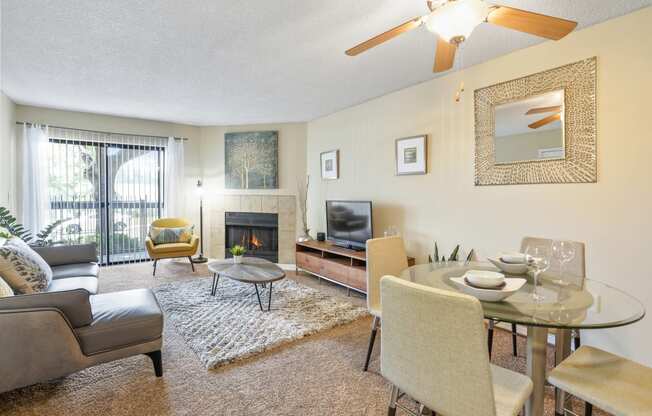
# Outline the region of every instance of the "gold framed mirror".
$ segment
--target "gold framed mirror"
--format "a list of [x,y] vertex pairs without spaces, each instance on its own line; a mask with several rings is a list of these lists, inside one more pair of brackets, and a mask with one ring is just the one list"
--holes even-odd
[[475,185],[492,185],[597,182],[596,127],[596,75],[597,61],[594,57],[582,61],[517,79],[475,90]]

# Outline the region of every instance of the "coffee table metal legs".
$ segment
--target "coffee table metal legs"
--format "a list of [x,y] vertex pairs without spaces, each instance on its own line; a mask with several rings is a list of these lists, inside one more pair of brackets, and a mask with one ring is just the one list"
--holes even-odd
[[219,274],[215,273],[213,275],[213,280],[211,290],[211,295],[215,297],[216,293],[217,286],[219,282]]
[[[211,289],[211,296],[215,296],[220,277],[218,273],[213,273],[213,279]],[[267,303],[268,303],[266,312],[271,310],[272,294],[273,283],[271,281],[269,284],[269,290]],[[254,284],[255,289],[257,298],[259,304],[260,310],[264,312],[265,310],[263,307],[258,286],[258,284]],[[267,285],[266,284],[262,284],[263,288]]]
[[[272,291],[273,283],[270,282],[269,286],[268,303],[267,311],[270,311],[271,309]],[[261,311],[265,312],[264,311],[260,295],[257,284],[254,284],[259,305]]]

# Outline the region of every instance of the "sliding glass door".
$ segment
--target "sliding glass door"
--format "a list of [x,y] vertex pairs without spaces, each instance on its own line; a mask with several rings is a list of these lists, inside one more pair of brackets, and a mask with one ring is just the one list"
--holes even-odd
[[70,244],[95,242],[98,246],[98,255],[103,265],[144,260],[148,258],[144,247],[149,225],[155,219],[161,217],[163,208],[164,158],[165,147],[155,138],[136,141],[124,138],[105,140],[82,140],[52,137],[50,141],[49,186],[51,219],[64,221],[53,236],[53,240]]

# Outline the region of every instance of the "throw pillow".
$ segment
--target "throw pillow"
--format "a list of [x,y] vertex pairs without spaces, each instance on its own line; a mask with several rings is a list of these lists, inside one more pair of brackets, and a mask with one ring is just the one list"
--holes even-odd
[[189,243],[192,238],[194,230],[194,226],[171,228],[163,228],[151,226],[150,228],[149,235],[152,241],[156,245],[160,244],[181,243]]
[[13,296],[15,294],[14,293],[10,286],[1,278],[0,279],[0,298]]
[[40,255],[39,255],[20,238],[14,237],[5,242],[0,248],[0,275],[11,287],[15,294],[26,294],[42,292],[47,288],[52,280],[52,271],[50,267]]

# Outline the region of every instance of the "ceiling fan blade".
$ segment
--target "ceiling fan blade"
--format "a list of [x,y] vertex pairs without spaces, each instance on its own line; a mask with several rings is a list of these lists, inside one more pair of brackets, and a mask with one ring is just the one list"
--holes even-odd
[[490,12],[487,18],[487,22],[519,31],[550,39],[557,40],[561,39],[569,33],[577,26],[577,22],[536,13],[504,6],[497,6],[494,10]]
[[389,30],[366,41],[359,44],[345,52],[348,56],[355,56],[369,49],[387,41],[397,36],[420,26],[422,21],[422,17],[417,17],[413,19]]
[[457,48],[456,44],[449,43],[437,36],[437,46],[434,65],[433,68],[433,72],[441,72],[446,71],[452,68],[454,64],[455,56]]
[[542,107],[529,109],[525,114],[527,115],[552,112],[557,112],[561,111],[562,106],[560,105],[556,106]]
[[527,126],[532,129],[536,129],[553,122],[559,120],[560,120],[561,116],[560,112],[555,114],[551,115],[532,123]]

